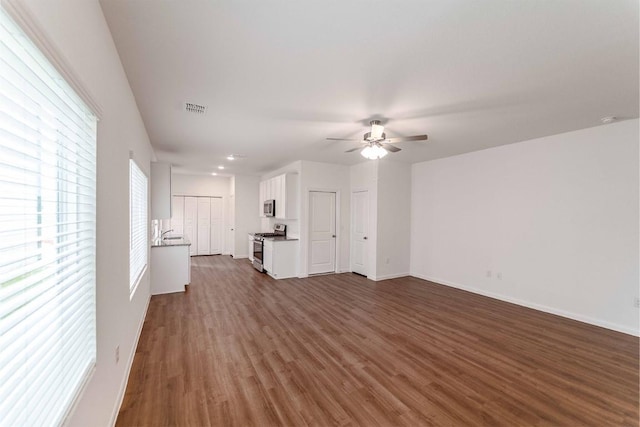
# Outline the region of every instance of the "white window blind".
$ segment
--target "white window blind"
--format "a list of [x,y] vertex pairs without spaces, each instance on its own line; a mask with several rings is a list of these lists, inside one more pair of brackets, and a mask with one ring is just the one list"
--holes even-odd
[[148,185],[147,178],[134,161],[130,158],[130,292],[132,296],[147,265],[148,248],[147,213]]
[[61,425],[95,367],[96,356],[95,295],[96,118],[7,14],[0,7],[0,426],[38,426]]

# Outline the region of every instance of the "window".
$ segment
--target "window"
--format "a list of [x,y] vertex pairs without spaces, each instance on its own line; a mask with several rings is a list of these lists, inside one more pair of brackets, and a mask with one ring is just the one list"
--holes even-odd
[[62,424],[93,371],[96,359],[95,293],[96,203],[96,118],[53,67],[0,7],[0,364],[0,426],[45,426]]
[[147,264],[148,248],[147,215],[147,211],[148,187],[147,178],[134,161],[130,158],[130,295],[133,295]]

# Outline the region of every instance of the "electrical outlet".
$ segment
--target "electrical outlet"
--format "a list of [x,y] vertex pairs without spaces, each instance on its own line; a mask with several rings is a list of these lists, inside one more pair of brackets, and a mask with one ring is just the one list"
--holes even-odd
[[492,272],[491,270],[487,270],[486,275],[487,278],[491,278],[492,276]]
[[639,297],[635,297],[634,300],[634,307],[639,308],[640,308],[640,299]]
[[500,280],[502,279],[502,274],[503,273],[499,272],[497,274],[497,279]]
[[119,362],[120,356],[120,349],[119,345],[118,345],[115,350],[115,356],[116,364],[120,363]]

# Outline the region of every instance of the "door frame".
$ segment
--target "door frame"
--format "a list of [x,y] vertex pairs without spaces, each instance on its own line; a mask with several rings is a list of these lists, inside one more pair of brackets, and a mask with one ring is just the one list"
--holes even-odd
[[[236,253],[235,228],[236,230],[235,221],[235,194],[230,194],[228,198],[227,213],[224,212],[225,209],[224,200],[222,209],[223,211],[223,227],[226,231],[225,236],[225,240],[229,239],[229,248],[226,248],[225,241],[223,241],[222,248],[222,252],[224,255],[225,249],[228,249],[229,254],[232,258],[236,258]],[[225,220],[227,215],[229,217],[227,222]]]
[[349,251],[350,255],[349,264],[349,271],[353,272],[352,264],[353,260],[353,247],[354,247],[352,239],[353,235],[353,219],[354,193],[361,192],[367,192],[367,211],[368,219],[367,223],[368,227],[367,234],[368,237],[367,242],[367,250],[365,256],[366,269],[367,273],[366,277],[369,278],[370,274],[372,261],[370,255],[371,233],[371,227],[372,225],[370,204],[371,206],[371,189],[364,187],[355,187],[351,189],[350,196],[350,219],[349,242]]
[[340,255],[340,242],[342,241],[341,224],[340,220],[341,214],[341,192],[339,189],[331,188],[325,188],[311,187],[306,189],[306,204],[307,208],[306,219],[307,223],[306,232],[307,237],[306,248],[306,258],[305,262],[306,268],[306,273],[303,277],[308,277],[311,261],[311,222],[310,218],[311,214],[311,192],[320,192],[335,193],[336,202],[335,205],[335,224],[336,232],[335,257],[334,273],[339,273],[340,271],[339,265]]

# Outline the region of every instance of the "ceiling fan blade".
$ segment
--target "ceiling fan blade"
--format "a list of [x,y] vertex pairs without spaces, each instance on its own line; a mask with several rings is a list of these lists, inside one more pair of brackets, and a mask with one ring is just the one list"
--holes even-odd
[[393,138],[389,138],[385,140],[385,143],[392,143],[403,142],[416,141],[427,140],[429,136],[425,135],[414,135],[416,136],[401,137]]
[[361,138],[357,139],[352,139],[338,138],[334,138],[330,137],[325,139],[329,140],[344,141],[353,141],[362,142],[362,140]]
[[358,147],[345,151],[345,153],[355,152],[354,151],[360,150],[363,148],[361,147]]
[[401,149],[395,146],[388,144],[381,144],[383,148],[391,152],[396,152],[401,151]]

